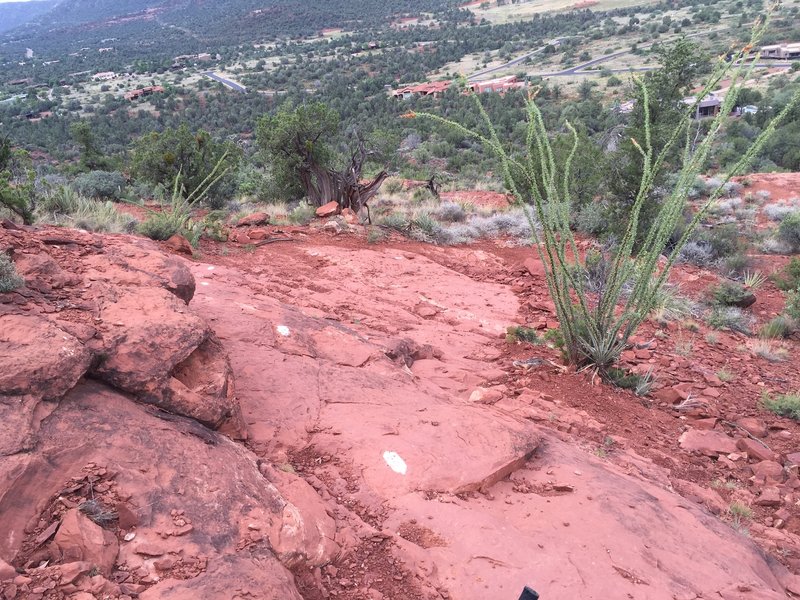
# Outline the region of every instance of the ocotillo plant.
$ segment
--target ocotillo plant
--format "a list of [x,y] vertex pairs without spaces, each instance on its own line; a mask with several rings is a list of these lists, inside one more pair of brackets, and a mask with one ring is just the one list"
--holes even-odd
[[[616,362],[631,336],[655,307],[657,297],[679,253],[709,208],[722,193],[724,184],[745,168],[800,100],[799,92],[768,125],[691,219],[679,240],[662,260],[668,241],[683,217],[690,188],[702,169],[716,139],[734,109],[737,96],[758,60],[746,60],[766,29],[766,19],[754,26],[751,42],[737,51],[728,59],[720,58],[695,102],[687,107],[665,147],[656,156],[651,139],[648,87],[641,77],[634,80],[641,92],[645,120],[644,139],[632,141],[639,151],[643,162],[643,173],[624,234],[611,252],[605,281],[598,293],[586,291],[581,273],[586,266],[570,228],[570,182],[572,162],[578,147],[578,136],[572,124],[565,124],[573,138],[572,150],[562,165],[557,164],[544,121],[533,94],[527,100],[527,134],[521,158],[509,150],[500,139],[477,94],[472,94],[487,131],[483,134],[437,115],[428,113],[412,113],[408,116],[428,118],[482,142],[501,162],[505,184],[518,203],[524,207],[532,226],[535,246],[545,267],[547,285],[559,319],[567,360],[577,367],[593,367],[602,377],[609,377],[609,369]],[[640,213],[668,152],[682,142],[683,150],[674,188],[662,204],[638,251],[633,255]],[[731,84],[718,114],[708,126],[706,135],[698,141],[699,129],[692,126],[699,104],[724,79],[730,79]]]

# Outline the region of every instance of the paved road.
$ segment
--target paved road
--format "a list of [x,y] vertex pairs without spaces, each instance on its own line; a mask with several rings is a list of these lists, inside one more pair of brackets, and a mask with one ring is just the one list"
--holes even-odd
[[[484,69],[475,73],[468,77],[468,81],[472,81],[478,78],[516,65],[522,62],[532,56],[543,51],[547,46],[541,46],[541,47],[522,55],[508,62],[498,66]],[[556,38],[547,45],[555,44],[566,38]]]
[[202,74],[220,83],[233,90],[241,93],[245,93],[247,91],[245,87],[238,83],[224,78],[217,74],[211,71],[202,73]]
[[[608,61],[630,53],[630,49],[617,52],[593,59],[583,63],[560,71],[545,73],[538,73],[529,75],[535,77],[558,77],[595,74],[597,70],[586,71],[587,67],[595,66]],[[468,77],[468,81],[472,81],[482,76],[507,69],[544,50],[543,46],[501,65],[479,71]],[[613,73],[643,72],[653,70],[657,67],[636,67],[621,69],[607,69]],[[757,67],[790,67],[792,63],[784,64],[764,64],[758,63]],[[688,38],[707,35],[710,31],[691,33],[686,36]],[[638,47],[642,50],[650,49],[652,43]],[[556,38],[549,43],[554,44],[566,38]],[[717,28],[711,31],[718,31],[725,28]]]
[[4,100],[0,101],[0,105],[5,104],[10,104],[18,100],[26,97],[26,94],[18,94],[10,97]]

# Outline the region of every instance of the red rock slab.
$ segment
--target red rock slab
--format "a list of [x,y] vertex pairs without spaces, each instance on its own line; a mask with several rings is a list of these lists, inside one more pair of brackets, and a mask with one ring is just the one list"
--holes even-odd
[[384,525],[384,530],[397,531],[402,523],[415,518],[444,541],[424,554],[426,565],[455,599],[515,598],[526,584],[546,598],[611,598],[626,597],[668,600],[676,598],[711,597],[737,583],[750,586],[752,598],[776,600],[784,597],[783,587],[767,561],[751,542],[689,501],[641,478],[633,477],[548,433],[534,459],[512,477],[517,481],[526,481],[535,491],[555,482],[574,491],[561,493],[515,492],[513,481],[503,481],[492,488],[491,496],[439,501],[417,494],[407,494],[392,501],[397,510]]

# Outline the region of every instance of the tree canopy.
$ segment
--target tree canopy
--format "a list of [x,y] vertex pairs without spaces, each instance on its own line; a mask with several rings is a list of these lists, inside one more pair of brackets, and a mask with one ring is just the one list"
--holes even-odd
[[132,171],[135,177],[153,184],[169,188],[178,176],[188,195],[197,190],[219,162],[223,161],[221,167],[229,171],[212,186],[207,195],[207,202],[215,207],[219,206],[234,192],[235,182],[234,171],[237,166],[242,154],[239,148],[233,143],[215,141],[208,132],[201,129],[193,133],[185,122],[176,129],[167,129],[162,132],[152,132],[139,139],[134,145],[132,155]]

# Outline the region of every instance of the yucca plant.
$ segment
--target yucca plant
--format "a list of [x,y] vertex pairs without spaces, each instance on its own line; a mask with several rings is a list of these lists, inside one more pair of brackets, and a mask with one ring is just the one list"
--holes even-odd
[[197,188],[187,195],[180,170],[175,176],[171,198],[169,206],[161,211],[153,210],[145,207],[150,213],[147,219],[138,225],[140,233],[154,240],[167,240],[173,235],[179,233],[188,239],[192,246],[196,246],[203,231],[203,226],[192,222],[191,215],[194,204],[203,200],[209,191],[227,172],[228,168],[221,168],[227,156],[226,152]]
[[[547,285],[555,306],[564,341],[563,349],[568,362],[576,366],[593,368],[606,379],[611,379],[609,371],[627,345],[629,338],[658,303],[659,294],[680,252],[705,214],[721,195],[730,178],[743,170],[800,100],[799,92],[764,130],[728,174],[717,182],[716,187],[696,212],[664,261],[661,256],[683,216],[688,197],[718,135],[730,116],[738,94],[757,61],[745,63],[751,49],[763,35],[766,25],[766,19],[754,28],[751,43],[734,53],[730,60],[720,59],[695,102],[687,108],[665,146],[657,156],[651,141],[648,87],[640,77],[633,80],[641,92],[646,123],[644,140],[631,140],[639,150],[644,168],[640,184],[624,234],[616,246],[608,252],[608,265],[603,286],[593,291],[587,291],[585,258],[581,257],[570,226],[570,183],[572,162],[578,149],[579,138],[575,128],[566,122],[574,144],[564,164],[557,164],[542,114],[532,93],[526,104],[528,127],[522,156],[505,147],[477,95],[472,94],[486,130],[484,134],[438,115],[427,113],[411,113],[406,116],[427,118],[480,141],[500,160],[506,186],[525,211],[531,225],[535,245],[545,268]],[[657,216],[633,259],[640,213],[666,156],[678,143],[683,145],[681,168],[674,178],[674,188],[661,205]],[[731,79],[730,87],[719,113],[709,125],[707,134],[698,142],[693,119],[700,101],[715,89],[723,79]]]

